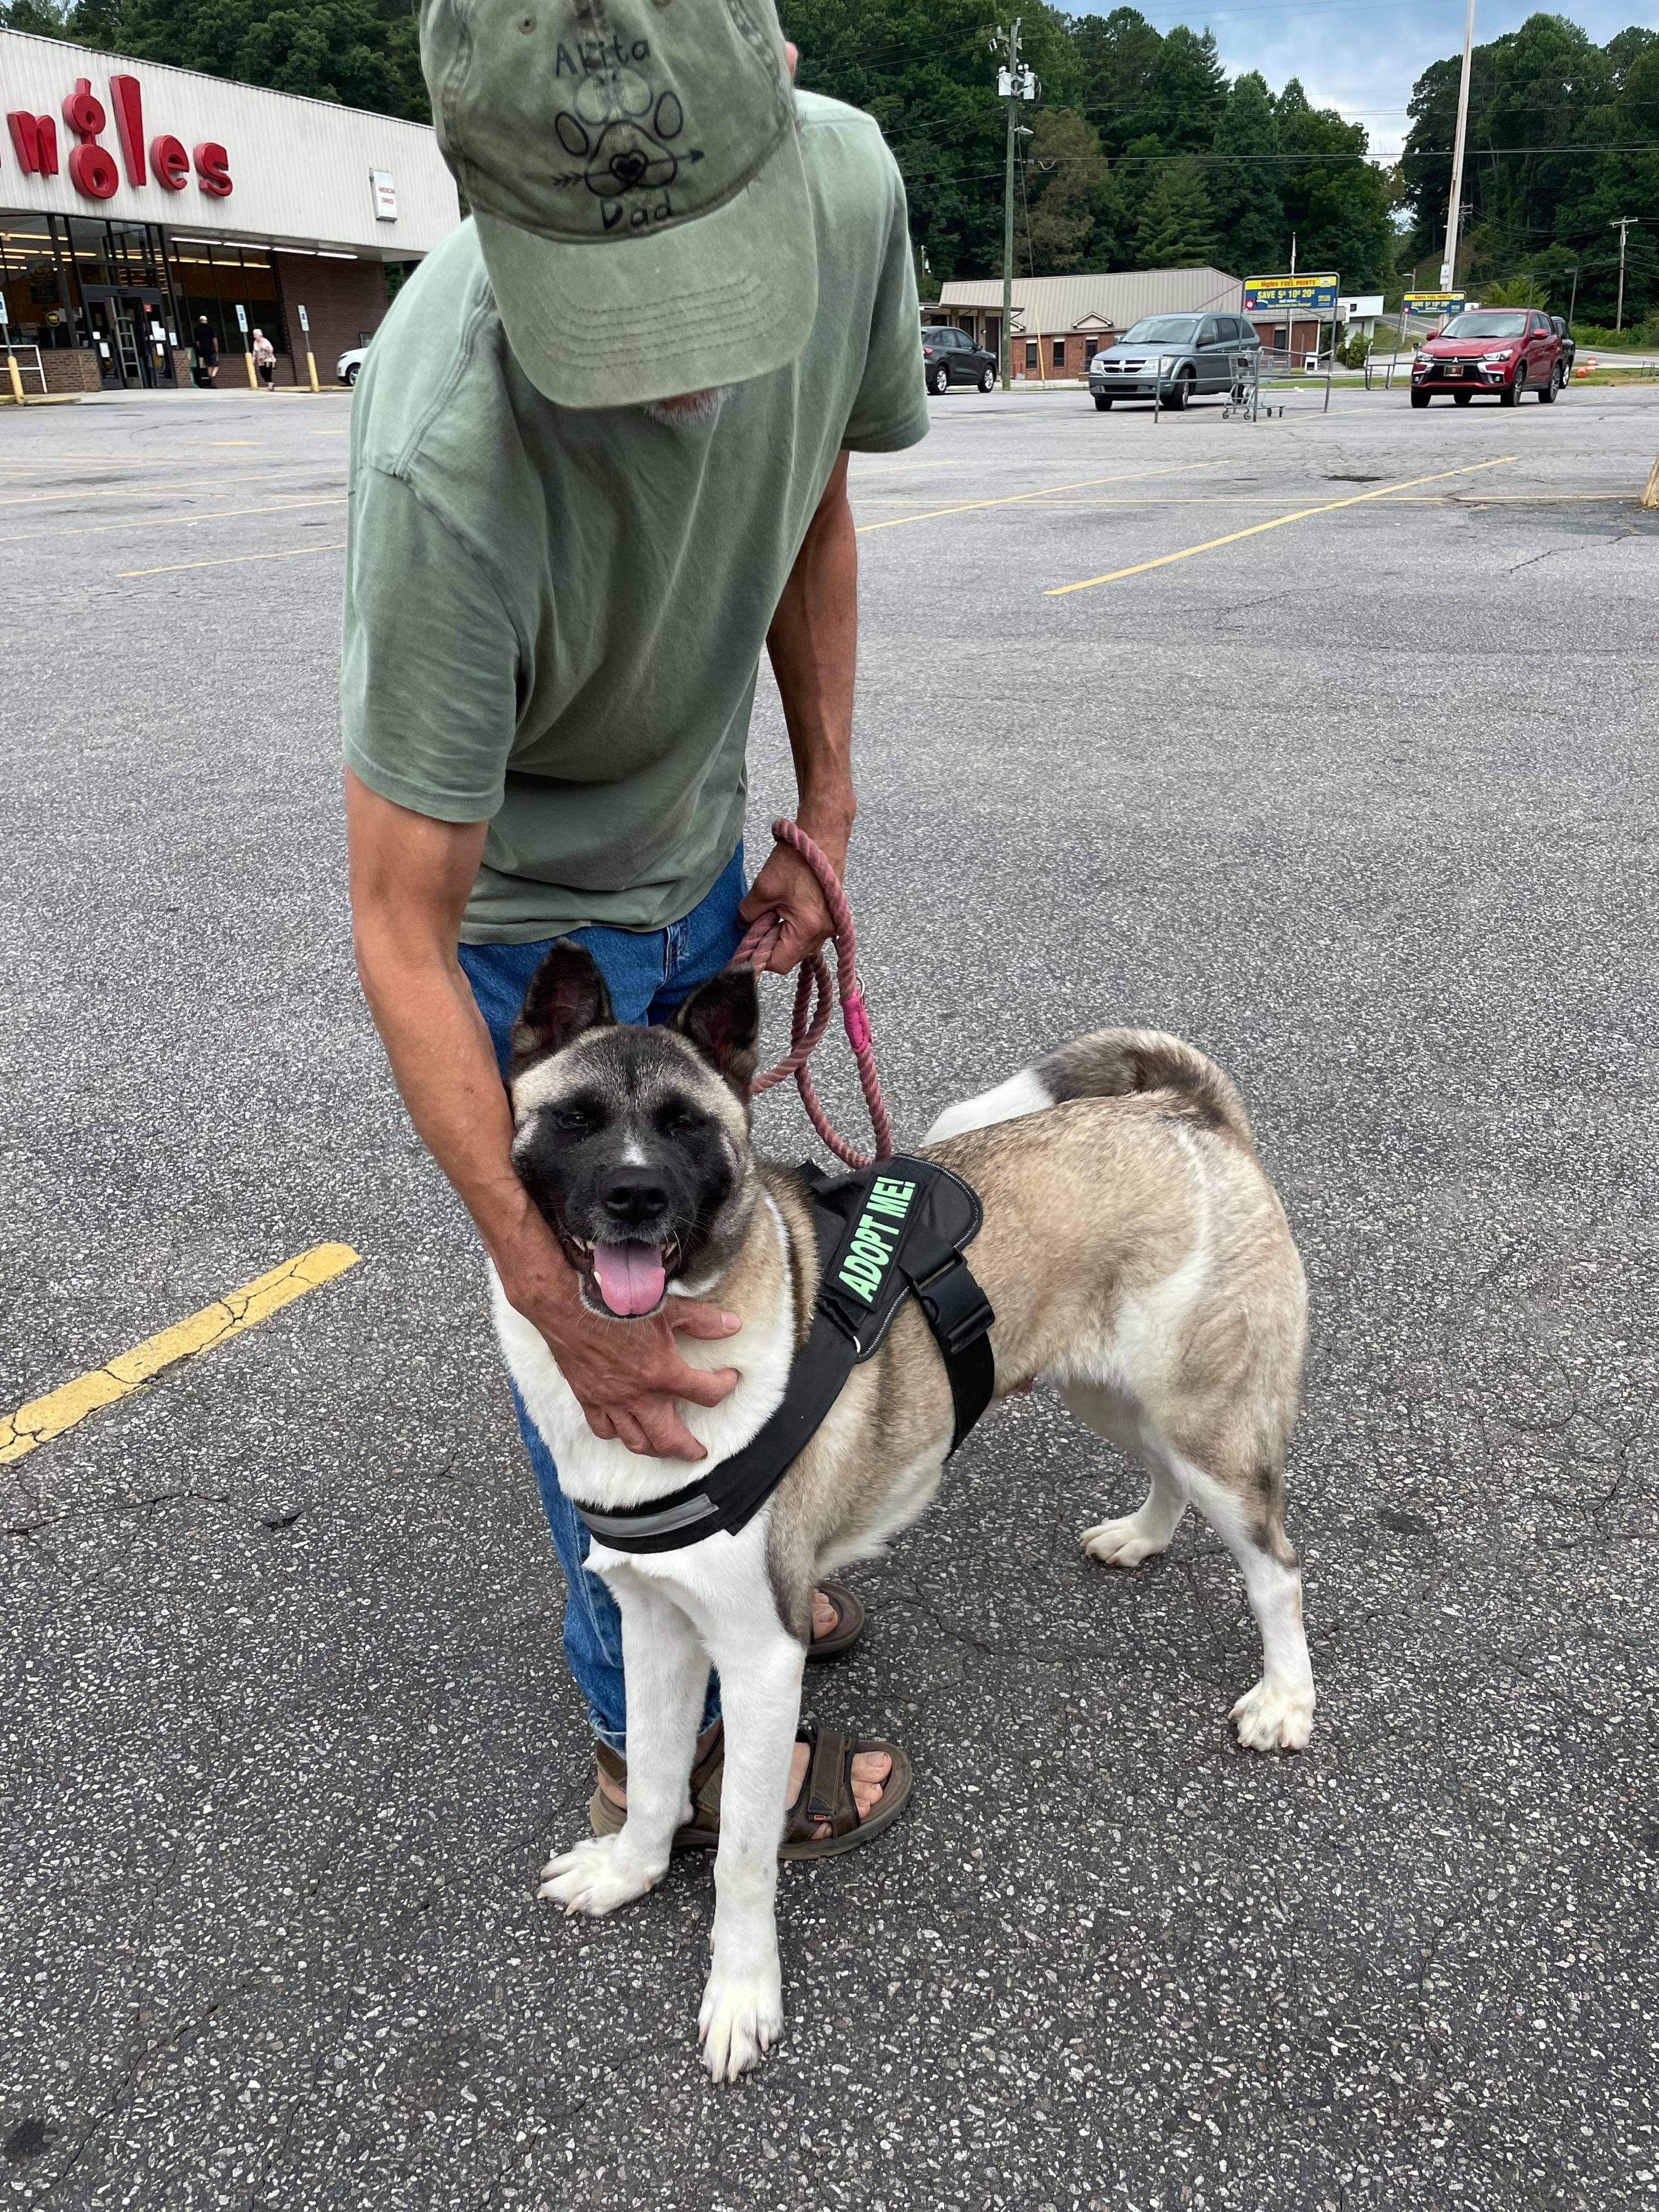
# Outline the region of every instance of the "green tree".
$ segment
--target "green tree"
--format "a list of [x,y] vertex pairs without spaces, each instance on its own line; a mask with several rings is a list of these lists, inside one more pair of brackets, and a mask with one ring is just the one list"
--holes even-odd
[[1363,127],[1346,121],[1334,111],[1313,108],[1297,79],[1291,79],[1276,101],[1280,147],[1285,158],[1281,204],[1286,232],[1296,234],[1299,268],[1335,270],[1347,290],[1371,289],[1382,283],[1393,266],[1395,241],[1390,217],[1391,186],[1387,173],[1365,159],[1369,143]]
[[[1631,27],[1598,47],[1580,27],[1560,16],[1536,13],[1513,32],[1474,48],[1468,137],[1479,155],[1467,168],[1457,278],[1481,295],[1513,278],[1534,277],[1557,313],[1570,307],[1577,270],[1577,313],[1589,320],[1612,320],[1617,290],[1618,243],[1613,218],[1659,210],[1659,34],[1644,26]],[[1450,55],[1431,64],[1417,80],[1409,109],[1413,120],[1401,167],[1411,225],[1401,249],[1404,260],[1437,267],[1444,240],[1460,61]],[[1626,319],[1659,302],[1659,247],[1646,223],[1630,234],[1626,273]]]
[[1218,59],[1214,36],[1207,30],[1198,35],[1184,26],[1176,26],[1164,37],[1153,85],[1152,128],[1169,149],[1188,154],[1209,150],[1225,100],[1226,80]]
[[125,52],[285,92],[423,120],[429,112],[419,65],[417,26],[396,0],[122,0],[112,41]]
[[1135,236],[1136,264],[1143,268],[1200,266],[1211,261],[1215,247],[1213,218],[1202,172],[1196,162],[1189,158],[1171,161],[1159,172],[1144,203]]
[[[907,184],[913,235],[936,278],[978,274],[1000,267],[1006,105],[996,94],[996,60],[989,44],[997,19],[990,0],[781,0],[783,27],[800,49],[799,83],[869,111],[883,126]],[[1077,61],[1064,19],[1039,2],[1024,10],[1023,43],[1026,58],[1042,82],[1045,104],[1063,105],[1077,75]]]
[[1218,264],[1240,276],[1275,271],[1283,266],[1289,249],[1283,207],[1283,174],[1279,164],[1271,158],[1279,151],[1279,120],[1273,97],[1259,72],[1247,72],[1231,82],[1216,130],[1213,147],[1218,158],[1210,173],[1209,187],[1218,228]]
[[1125,152],[1135,140],[1155,135],[1161,113],[1158,88],[1164,38],[1135,9],[1120,6],[1104,15],[1087,15],[1073,21],[1070,28],[1080,78],[1078,104],[1096,129],[1109,157]]
[[1054,274],[1113,265],[1119,254],[1114,184],[1097,132],[1074,109],[1042,109],[1037,112],[1026,157],[1023,256],[1036,274]]

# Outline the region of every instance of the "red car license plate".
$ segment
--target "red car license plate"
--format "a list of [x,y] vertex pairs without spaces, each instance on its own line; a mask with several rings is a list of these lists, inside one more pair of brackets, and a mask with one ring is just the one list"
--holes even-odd
[[1445,372],[1448,377],[1461,377],[1464,372],[1462,365],[1449,365]]

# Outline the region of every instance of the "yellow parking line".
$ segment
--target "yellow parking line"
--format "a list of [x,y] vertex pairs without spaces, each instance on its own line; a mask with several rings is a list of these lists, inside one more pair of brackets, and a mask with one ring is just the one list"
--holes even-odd
[[1513,454],[1480,463],[1383,486],[1374,490],[1296,511],[1196,545],[1072,584],[1047,590],[1044,596],[1062,596],[1165,566],[1310,517],[1407,491],[1417,486],[1473,473],[1516,459]]
[[0,536],[0,544],[140,530],[169,525],[191,525],[225,519],[240,519],[253,515],[282,514],[320,505],[344,504],[345,494],[276,501],[247,508],[224,510],[205,509],[67,530],[40,530]]
[[287,1261],[111,1361],[0,1418],[0,1464],[14,1462],[78,1424],[92,1412],[126,1396],[165,1368],[186,1357],[231,1340],[313,1289],[340,1275],[358,1262],[360,1255],[348,1244],[323,1243]]
[[855,533],[860,535],[949,515],[1035,500],[1105,483],[1214,468],[1231,464],[1237,457],[1231,454],[1225,459],[1176,466],[1155,467],[1043,488],[1018,495],[960,503],[914,515],[861,526]]
[[258,553],[165,565],[127,572],[116,572],[117,580],[128,580],[222,565],[237,565],[246,562],[276,560],[343,549],[344,540],[312,546],[304,546],[276,551]]

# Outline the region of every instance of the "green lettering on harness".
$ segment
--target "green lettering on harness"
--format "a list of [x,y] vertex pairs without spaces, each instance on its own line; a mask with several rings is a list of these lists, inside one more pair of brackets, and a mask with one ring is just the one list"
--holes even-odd
[[903,1222],[915,1194],[915,1183],[890,1178],[877,1178],[836,1279],[867,1305],[873,1304],[896,1247],[896,1228],[889,1224]]

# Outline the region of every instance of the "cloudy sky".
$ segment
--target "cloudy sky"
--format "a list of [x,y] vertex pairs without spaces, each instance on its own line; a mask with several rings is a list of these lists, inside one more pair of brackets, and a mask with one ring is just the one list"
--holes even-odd
[[[1298,75],[1315,105],[1333,106],[1368,129],[1373,151],[1386,157],[1399,153],[1408,125],[1405,107],[1416,76],[1436,58],[1461,52],[1465,0],[1220,0],[1212,11],[1153,0],[1136,0],[1143,13],[1162,30],[1179,22],[1212,28],[1229,74],[1256,68],[1276,89],[1291,75]],[[1567,15],[1599,43],[1631,22],[1652,21],[1651,0],[1566,0],[1550,11]],[[1476,0],[1476,44],[1518,27],[1535,8],[1498,0]]]

